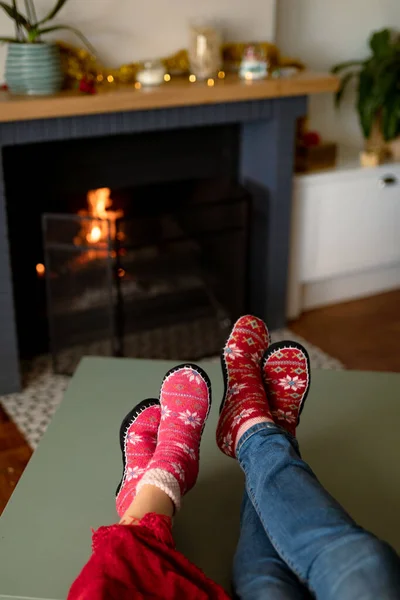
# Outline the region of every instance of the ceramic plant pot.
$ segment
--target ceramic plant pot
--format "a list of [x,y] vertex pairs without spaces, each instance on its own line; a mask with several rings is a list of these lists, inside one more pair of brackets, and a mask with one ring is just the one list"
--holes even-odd
[[22,95],[50,95],[60,91],[63,81],[63,76],[59,50],[57,45],[49,43],[9,43],[8,48],[5,76],[7,84],[11,93]]

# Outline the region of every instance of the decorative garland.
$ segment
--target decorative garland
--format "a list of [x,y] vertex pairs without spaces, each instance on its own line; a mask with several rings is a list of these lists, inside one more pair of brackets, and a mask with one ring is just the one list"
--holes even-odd
[[[73,88],[79,87],[84,92],[95,92],[95,87],[106,87],[118,84],[134,84],[136,80],[136,75],[141,66],[139,62],[126,64],[114,69],[110,69],[98,63],[93,55],[84,48],[79,48],[62,42],[58,42],[61,53],[62,63],[66,78],[66,88]],[[282,58],[276,46],[267,42],[256,43],[263,51],[272,70],[281,67],[296,67],[303,70],[304,64],[294,59],[288,59]],[[224,65],[224,70],[234,72],[238,70],[244,50],[251,43],[228,43],[223,45],[222,50]],[[190,68],[187,50],[181,50],[171,56],[160,59],[170,76],[190,74]]]

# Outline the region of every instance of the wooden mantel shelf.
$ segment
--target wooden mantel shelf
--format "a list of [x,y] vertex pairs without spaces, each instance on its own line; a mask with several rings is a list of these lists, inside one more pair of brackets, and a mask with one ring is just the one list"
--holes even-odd
[[63,92],[57,95],[45,97],[12,96],[7,92],[0,92],[0,122],[5,122],[106,113],[167,108],[182,106],[211,104],[306,95],[336,91],[338,84],[338,78],[328,74],[304,71],[290,78],[270,79],[254,82],[241,81],[237,76],[228,76],[224,81],[216,80],[214,87],[210,87],[205,83],[191,83],[185,78],[175,78],[159,87],[137,90],[132,86],[121,86],[111,91],[107,90],[94,95],[87,95],[74,91]]

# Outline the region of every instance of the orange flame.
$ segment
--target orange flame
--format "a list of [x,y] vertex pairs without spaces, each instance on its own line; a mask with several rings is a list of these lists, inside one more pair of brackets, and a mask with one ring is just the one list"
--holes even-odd
[[112,199],[109,197],[111,192],[109,188],[100,188],[95,190],[90,190],[87,195],[88,210],[83,211],[79,211],[78,215],[85,216],[89,216],[99,220],[94,223],[87,221],[83,221],[81,230],[74,241],[77,246],[86,242],[89,244],[97,244],[103,242],[108,242],[109,233],[112,240],[116,238],[116,220],[124,215],[122,210],[113,211],[108,209],[112,206]]
[[93,226],[91,230],[86,236],[86,240],[90,243],[96,243],[101,239],[102,233],[100,227],[94,226]]

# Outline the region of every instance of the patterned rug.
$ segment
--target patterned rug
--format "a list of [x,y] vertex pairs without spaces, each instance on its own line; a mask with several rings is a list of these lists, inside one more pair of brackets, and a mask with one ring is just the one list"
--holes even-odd
[[[35,450],[63,397],[64,392],[68,385],[70,378],[64,375],[56,375],[52,372],[51,359],[47,356],[41,356],[26,365],[23,376],[24,388],[22,392],[1,397],[0,402],[4,409],[15,423],[31,447]],[[315,369],[330,369],[339,370],[345,368],[341,362],[331,357],[310,343],[285,328],[272,333],[272,341],[279,341],[287,339],[296,340],[306,347],[310,355],[311,367]],[[216,356],[213,360],[220,360]]]

